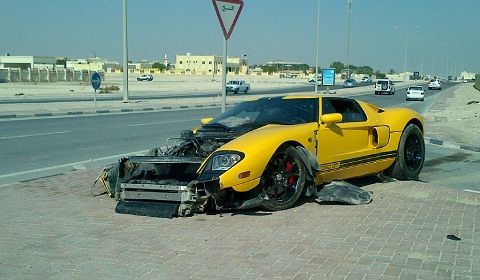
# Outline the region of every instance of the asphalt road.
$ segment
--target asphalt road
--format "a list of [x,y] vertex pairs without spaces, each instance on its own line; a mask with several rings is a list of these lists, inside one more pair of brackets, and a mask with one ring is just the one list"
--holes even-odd
[[[30,180],[62,173],[73,170],[104,166],[115,163],[123,156],[134,154],[140,154],[153,147],[165,147],[168,137],[178,137],[182,131],[199,125],[199,121],[202,117],[219,115],[221,108],[200,108],[194,109],[158,111],[137,113],[105,114],[99,115],[5,120],[1,122],[0,141],[0,186],[14,182]],[[443,186],[478,191],[480,188],[477,183],[480,179],[476,167],[480,161],[480,154],[476,153],[446,148],[434,145],[427,145],[427,150],[425,166],[419,179]],[[397,89],[396,95],[381,95],[367,94],[354,97],[386,108],[398,106],[409,107],[421,113],[429,109],[436,99],[436,94],[440,91],[428,91],[425,102],[405,102],[404,89]],[[443,90],[449,90],[447,85]]]

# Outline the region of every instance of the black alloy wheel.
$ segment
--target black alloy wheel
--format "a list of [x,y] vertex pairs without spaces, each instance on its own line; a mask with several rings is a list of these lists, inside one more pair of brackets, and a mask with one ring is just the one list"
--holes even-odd
[[297,151],[294,147],[289,146],[285,149],[276,152],[269,161],[263,173],[260,184],[263,188],[268,198],[261,207],[266,210],[271,211],[275,211],[287,209],[294,205],[302,193],[305,184],[306,174],[306,169]]
[[425,144],[422,132],[418,126],[410,123],[405,129],[402,134],[397,152],[397,155],[395,161],[391,167],[385,171],[388,175],[400,180],[417,180],[423,166],[425,158]]

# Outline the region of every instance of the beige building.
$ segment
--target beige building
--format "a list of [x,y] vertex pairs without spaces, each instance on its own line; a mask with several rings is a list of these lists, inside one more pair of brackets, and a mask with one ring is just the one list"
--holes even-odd
[[15,68],[24,69],[43,68],[56,69],[56,60],[54,57],[34,56],[12,56],[6,55],[8,56],[0,56],[0,68]]
[[[207,56],[201,55],[193,55],[189,53],[185,55],[176,55],[175,72],[183,74],[221,75],[222,71],[223,58],[220,56],[211,55]],[[243,57],[239,58],[232,58],[228,57],[227,60],[227,72],[235,74],[248,74],[248,59]]]
[[100,71],[104,70],[104,66],[105,64],[103,60],[99,58],[91,58],[89,59],[70,59],[66,61],[66,68],[69,69],[79,70],[96,71]]

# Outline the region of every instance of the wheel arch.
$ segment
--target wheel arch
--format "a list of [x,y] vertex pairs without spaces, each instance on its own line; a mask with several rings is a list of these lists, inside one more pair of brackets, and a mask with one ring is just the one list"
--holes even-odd
[[404,128],[404,129],[409,126],[407,125],[413,124],[417,126],[421,131],[423,135],[424,133],[424,126],[423,121],[422,123],[419,119],[413,118],[415,119],[412,119],[408,122],[406,124]]

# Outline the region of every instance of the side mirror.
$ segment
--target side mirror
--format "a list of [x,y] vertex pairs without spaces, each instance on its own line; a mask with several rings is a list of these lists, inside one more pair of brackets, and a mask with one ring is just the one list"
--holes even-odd
[[339,113],[329,113],[331,114],[326,114],[321,116],[320,120],[323,125],[327,128],[331,126],[332,124],[341,122],[343,118],[341,114]]
[[202,118],[200,121],[202,125],[204,125],[208,123],[212,120],[214,119],[212,118]]

